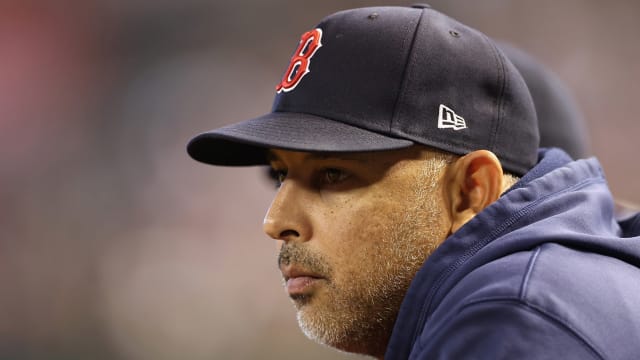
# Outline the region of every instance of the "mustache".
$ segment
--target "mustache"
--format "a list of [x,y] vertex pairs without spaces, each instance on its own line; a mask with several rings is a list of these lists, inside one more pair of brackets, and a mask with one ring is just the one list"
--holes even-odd
[[281,248],[277,258],[277,264],[280,269],[284,266],[287,266],[292,264],[298,267],[301,267],[308,271],[321,275],[328,278],[331,274],[332,270],[328,263],[321,255],[313,253],[307,248],[302,245],[289,243],[284,243]]

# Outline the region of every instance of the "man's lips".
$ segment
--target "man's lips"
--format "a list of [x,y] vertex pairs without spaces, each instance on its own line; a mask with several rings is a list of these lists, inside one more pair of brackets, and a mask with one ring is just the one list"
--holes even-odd
[[285,266],[280,268],[285,281],[285,287],[290,296],[304,295],[311,291],[313,286],[317,284],[320,281],[325,279],[320,275],[310,271],[292,266]]

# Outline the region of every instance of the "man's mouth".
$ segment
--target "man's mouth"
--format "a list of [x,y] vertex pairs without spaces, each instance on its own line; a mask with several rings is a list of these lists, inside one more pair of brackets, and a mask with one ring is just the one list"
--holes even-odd
[[290,297],[295,298],[308,295],[320,284],[318,283],[327,280],[320,275],[304,269],[289,265],[281,267],[281,270],[285,284],[285,288]]

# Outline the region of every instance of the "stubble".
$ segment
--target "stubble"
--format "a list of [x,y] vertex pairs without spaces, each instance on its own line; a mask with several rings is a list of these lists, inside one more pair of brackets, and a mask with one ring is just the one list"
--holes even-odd
[[314,253],[304,244],[283,244],[278,261],[289,261],[326,276],[326,283],[319,297],[301,297],[292,299],[296,307],[299,325],[306,336],[318,342],[344,351],[365,354],[379,357],[384,355],[400,306],[411,281],[426,259],[435,249],[443,236],[441,223],[442,207],[434,195],[439,190],[437,173],[447,164],[441,159],[427,161],[423,172],[417,176],[415,185],[406,201],[406,211],[390,214],[391,220],[382,228],[377,227],[375,235],[370,237],[371,244],[358,252],[348,255],[354,267],[342,270],[341,281],[335,281],[331,264],[320,255]]

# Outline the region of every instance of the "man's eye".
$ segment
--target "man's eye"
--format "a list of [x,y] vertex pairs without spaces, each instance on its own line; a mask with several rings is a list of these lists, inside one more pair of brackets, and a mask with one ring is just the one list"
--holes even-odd
[[276,187],[280,187],[286,178],[287,174],[287,170],[281,170],[270,168],[269,173],[270,177],[275,181]]
[[335,184],[340,182],[344,180],[348,177],[347,173],[339,169],[331,168],[327,168],[323,170],[322,181],[323,183],[328,184]]

